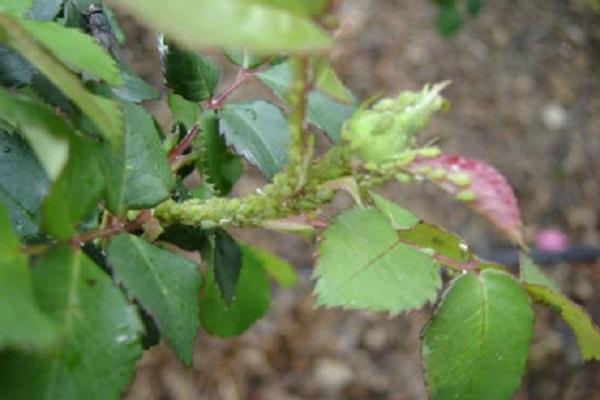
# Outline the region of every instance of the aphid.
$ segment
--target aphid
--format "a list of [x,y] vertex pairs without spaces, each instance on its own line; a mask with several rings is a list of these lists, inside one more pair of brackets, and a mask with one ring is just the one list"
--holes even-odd
[[92,4],[82,15],[86,30],[91,36],[95,38],[97,42],[116,58],[120,58],[118,56],[119,47],[114,33],[112,29],[110,21],[103,8]]

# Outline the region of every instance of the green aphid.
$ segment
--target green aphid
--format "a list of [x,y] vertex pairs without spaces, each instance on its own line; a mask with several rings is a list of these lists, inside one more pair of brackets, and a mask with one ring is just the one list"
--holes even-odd
[[427,176],[427,178],[434,181],[438,181],[443,179],[446,178],[447,172],[446,170],[440,167],[437,167],[432,170]]
[[458,192],[455,196],[456,199],[463,202],[471,202],[476,200],[476,196],[474,192],[470,190],[463,190]]
[[447,179],[454,184],[458,186],[467,186],[471,185],[472,181],[470,176],[468,174],[460,172],[455,172],[457,173],[451,173],[447,175]]

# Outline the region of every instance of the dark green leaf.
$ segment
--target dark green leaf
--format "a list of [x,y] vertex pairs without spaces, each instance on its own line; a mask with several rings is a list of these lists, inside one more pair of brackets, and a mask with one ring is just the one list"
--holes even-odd
[[49,189],[49,181],[43,169],[27,144],[17,135],[0,130],[0,177],[0,202],[6,206],[10,219],[15,230],[20,237],[32,237],[39,234],[39,225],[41,220],[40,211],[43,199]]
[[0,46],[0,84],[7,87],[19,87],[27,85],[31,82],[34,70],[26,60],[16,52],[6,47]]
[[192,360],[192,346],[199,327],[198,312],[198,307],[200,284],[200,275],[195,264],[183,257],[158,248],[132,235],[122,234],[113,239],[110,243],[108,249],[108,260],[113,267],[116,278],[123,284],[132,297],[136,298],[140,303],[155,319],[163,335],[182,361],[189,365]]
[[527,284],[526,288],[535,301],[547,305],[564,319],[574,331],[582,358],[585,360],[600,360],[600,330],[587,313],[583,309],[561,294],[547,287],[538,285]]
[[211,185],[213,192],[219,196],[224,196],[228,194],[241,176],[243,170],[243,166],[239,157],[229,151],[224,138],[219,131],[219,120],[216,114],[212,112],[207,112],[202,115],[201,122],[201,131],[196,140],[197,145],[200,150],[200,155],[197,162],[198,167]]
[[4,89],[0,88],[0,118],[6,121],[22,133],[44,167],[51,180],[55,180],[61,172],[67,161],[69,150],[68,136],[74,134],[67,124],[50,109],[27,99],[15,97]]
[[98,156],[99,144],[88,138],[80,136],[72,136],[70,141],[68,162],[50,191],[44,202],[42,213],[43,217],[42,221],[45,231],[59,239],[69,239],[76,231],[76,226],[82,219],[93,211],[105,185],[104,177],[101,171]]
[[38,20],[44,20],[49,21],[54,19],[61,9],[63,4],[64,0],[35,0],[33,8],[29,11],[28,15],[33,19]]
[[474,16],[478,14],[481,10],[484,4],[484,0],[467,0],[466,8],[467,8],[468,13]]
[[195,53],[178,48],[173,42],[166,42],[161,47],[164,72],[166,83],[175,93],[190,101],[199,102],[212,97],[219,80],[219,72],[215,64],[205,57]]
[[132,376],[136,362],[142,353],[139,338],[142,329],[138,315],[109,277],[80,251],[70,249],[65,246],[56,249],[42,258],[33,270],[35,296],[41,306],[62,329],[63,334],[61,342],[54,351],[41,355],[29,353],[5,353],[0,356],[0,386],[3,399],[29,399],[96,400],[117,399]]
[[241,265],[241,249],[232,237],[226,231],[219,229],[209,235],[209,246],[205,248],[202,254],[211,269],[222,297],[226,305],[230,305],[233,299],[240,274]]
[[160,240],[168,242],[188,251],[201,251],[209,248],[208,232],[197,227],[182,225],[168,225],[159,238]]
[[43,313],[35,302],[30,272],[30,268],[26,257],[21,254],[21,245],[13,231],[5,208],[0,203],[0,349],[7,347],[16,347],[28,350],[32,348],[45,348],[54,342],[57,336],[57,329],[50,319]]
[[310,18],[275,7],[271,7],[246,1],[232,0],[170,0],[167,8],[162,0],[139,0],[115,1],[111,3],[129,13],[157,31],[161,31],[171,38],[187,48],[200,50],[207,47],[238,48],[247,48],[255,52],[270,53],[281,51],[292,52],[300,52],[326,48],[330,43],[330,39]]
[[286,120],[281,110],[277,107],[265,101],[254,101],[249,103],[237,104],[229,104],[225,106],[220,114],[220,129],[228,144],[233,146],[238,154],[242,155],[252,164],[258,167],[269,180],[285,166],[289,143],[289,132]]
[[269,287],[264,269],[261,261],[250,252],[242,251],[242,266],[232,303],[228,306],[222,297],[212,271],[207,271],[204,289],[200,307],[200,318],[203,327],[209,334],[228,337],[241,334],[266,312],[269,306]]
[[119,63],[118,65],[123,81],[123,85],[121,86],[112,88],[112,92],[118,97],[123,100],[137,103],[149,100],[155,100],[160,98],[160,92],[155,88],[147,83],[141,78],[127,65],[123,63]]
[[467,273],[454,280],[445,294],[433,318],[424,330],[422,342],[422,356],[424,363],[426,380],[432,400],[460,399],[475,400],[510,399],[518,387],[524,372],[532,330],[534,316],[528,296],[519,283],[508,274],[492,270],[486,270],[479,274]]
[[453,2],[445,4],[439,6],[436,24],[438,32],[444,37],[449,37],[456,33],[459,30],[463,23],[463,19],[460,13]]
[[364,309],[376,311],[387,311],[393,314],[423,306],[428,301],[434,300],[441,285],[441,279],[437,268],[431,257],[400,242],[387,217],[375,208],[357,208],[341,213],[323,233],[323,240],[319,249],[319,257],[315,274],[317,281],[315,289],[318,305],[339,306],[352,309]]
[[138,209],[151,207],[168,197],[170,192],[175,187],[175,180],[160,141],[159,134],[152,118],[148,112],[140,106],[128,103],[123,103],[126,119],[126,130],[123,143],[124,147],[119,154],[111,149],[104,149],[102,162],[109,180],[106,193],[107,205],[112,212],[120,214],[129,209]]
[[251,258],[252,258],[260,262],[267,274],[277,282],[281,287],[288,288],[294,286],[297,280],[297,275],[293,267],[285,260],[272,253],[260,248],[246,245],[242,245],[241,247],[244,254],[251,254]]

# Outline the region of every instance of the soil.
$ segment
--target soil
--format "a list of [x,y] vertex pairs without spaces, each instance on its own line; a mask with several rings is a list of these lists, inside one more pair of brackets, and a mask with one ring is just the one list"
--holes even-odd
[[[426,83],[450,80],[454,83],[444,92],[452,105],[450,112],[437,116],[423,137],[423,142],[435,138],[445,150],[482,160],[499,168],[515,188],[530,241],[539,229],[555,226],[567,234],[572,242],[600,245],[600,177],[600,15],[592,13],[585,0],[489,0],[478,18],[469,19],[463,29],[449,41],[441,38],[434,29],[435,9],[432,2],[408,0],[347,0],[340,13],[341,27],[333,55],[334,65],[345,82],[363,100],[375,94],[390,95],[404,89],[418,89]],[[236,237],[263,245],[293,262],[301,278],[297,287],[286,291],[274,288],[271,309],[267,316],[242,336],[227,341],[199,333],[192,368],[183,367],[164,343],[151,349],[140,362],[134,380],[124,398],[128,400],[195,400],[300,400],[317,399],[418,400],[427,398],[419,355],[419,333],[431,314],[431,308],[391,318],[385,315],[315,308],[312,293],[312,244],[273,233],[235,232]],[[573,334],[566,325],[548,311],[539,307],[526,378],[514,399],[600,400],[600,363],[581,363]],[[389,184],[383,192],[421,216],[463,235],[472,246],[483,251],[506,245],[489,226],[430,186],[407,187]],[[592,265],[555,265],[544,269],[557,280],[564,292],[584,307],[600,324],[600,262]],[[157,84],[161,84],[156,65],[148,62],[148,54],[128,54],[136,68]],[[257,180],[242,181],[237,192],[251,190]],[[153,105],[159,116],[169,123],[165,108]],[[137,33],[137,40],[153,44],[146,33]],[[342,197],[335,202],[337,207],[348,206],[349,200]],[[255,87],[250,86],[244,92],[253,96]]]

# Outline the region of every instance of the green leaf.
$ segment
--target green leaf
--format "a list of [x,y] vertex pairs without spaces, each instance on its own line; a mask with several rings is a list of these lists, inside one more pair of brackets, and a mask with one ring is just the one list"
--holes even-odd
[[62,7],[64,0],[35,0],[32,8],[28,14],[32,19],[39,20],[46,20],[48,21],[53,20],[60,11]]
[[151,207],[168,197],[175,184],[175,180],[160,141],[159,133],[150,114],[143,107],[128,103],[122,103],[125,114],[126,129],[122,149],[118,152],[105,148],[103,154],[102,163],[109,181],[107,187],[106,198],[108,207],[113,213],[121,214],[128,209],[139,209]]
[[423,306],[426,302],[434,300],[441,285],[441,279],[437,268],[431,257],[400,242],[396,233],[386,216],[375,208],[364,209],[356,208],[340,214],[323,233],[323,239],[319,251],[319,257],[315,274],[317,281],[315,289],[318,305],[339,306],[352,309],[364,309],[376,311],[387,311],[393,314]]
[[33,0],[4,0],[0,5],[0,12],[5,12],[12,13],[16,15],[22,15],[30,9],[32,5]]
[[0,203],[6,206],[13,226],[19,236],[25,238],[33,237],[39,235],[39,225],[41,220],[40,211],[43,200],[49,189],[49,181],[44,171],[28,145],[16,134],[12,135],[0,129],[0,171]]
[[32,348],[46,348],[56,340],[57,334],[57,329],[50,319],[43,313],[35,301],[28,262],[26,257],[21,254],[21,246],[19,240],[13,232],[7,212],[0,202],[0,349],[7,347],[22,348],[28,350]]
[[121,86],[112,88],[112,93],[123,100],[137,103],[150,100],[156,100],[160,98],[160,92],[155,88],[147,83],[140,77],[127,65],[123,63],[119,63],[118,65],[124,84]]
[[398,237],[405,243],[425,249],[430,249],[441,255],[462,263],[469,262],[473,257],[473,253],[469,251],[468,246],[463,243],[461,238],[437,226],[422,222],[412,228],[407,230],[398,230]]
[[225,51],[225,55],[231,63],[238,65],[244,69],[251,70],[256,68],[265,62],[266,58],[252,54],[247,48],[242,50],[231,50]]
[[449,37],[455,34],[461,27],[463,23],[463,19],[460,13],[456,7],[453,1],[452,2],[448,2],[439,6],[436,24],[437,29],[441,36],[445,37]]
[[550,278],[541,270],[539,266],[535,264],[531,258],[524,253],[522,251],[520,254],[520,271],[521,279],[524,283],[544,286],[556,292],[560,292],[560,290],[554,281]]
[[166,8],[162,0],[130,0],[125,2],[116,0],[111,3],[127,12],[154,29],[160,31],[187,48],[199,50],[206,47],[245,48],[255,52],[270,53],[281,51],[296,52],[323,49],[329,45],[331,41],[323,31],[309,18],[278,8],[237,0],[172,0]]
[[422,356],[425,368],[425,377],[432,400],[458,399],[473,400],[510,399],[520,383],[524,370],[531,336],[534,317],[529,298],[519,283],[506,273],[486,269],[478,275],[471,273],[464,274],[454,280],[446,292],[433,318],[425,328],[422,339]]
[[188,130],[200,119],[199,112],[199,108],[197,104],[186,100],[182,97],[176,94],[169,94],[168,99],[168,103],[171,114],[171,121],[173,125],[183,124],[186,130]]
[[68,162],[50,191],[44,202],[42,213],[42,224],[45,230],[56,238],[64,240],[70,238],[76,231],[76,225],[96,208],[96,204],[103,190],[105,181],[99,164],[98,153],[99,145],[88,137],[74,136],[70,138],[69,158]]
[[483,0],[467,0],[466,3],[466,8],[468,13],[474,16],[476,16],[481,10],[483,6],[485,1]]
[[51,180],[56,180],[66,163],[68,158],[69,148],[68,135],[74,135],[69,126],[49,108],[26,99],[13,96],[4,89],[0,88],[0,118],[6,121],[21,132],[26,139],[45,169],[48,176]]
[[373,192],[369,193],[375,207],[388,217],[393,228],[397,230],[402,229],[409,229],[414,227],[419,223],[419,219],[409,211]]
[[268,102],[260,100],[241,104],[228,104],[221,111],[220,129],[228,144],[233,146],[237,152],[247,159],[250,163],[258,167],[269,180],[285,166],[290,138],[287,122],[281,110]]
[[262,261],[256,258],[253,253],[242,249],[242,266],[232,303],[228,306],[222,297],[213,273],[210,269],[206,275],[205,284],[200,306],[200,317],[203,328],[210,334],[225,337],[239,335],[249,328],[256,320],[263,316],[269,306],[269,287]]
[[92,37],[72,28],[67,28],[57,23],[51,22],[44,22],[28,20],[23,20],[19,23],[32,37],[49,50],[66,65],[78,72],[84,72],[103,80],[110,85],[119,85],[123,83],[120,73],[114,60]]
[[315,86],[323,93],[335,100],[345,104],[355,103],[355,99],[350,90],[346,88],[332,67],[328,59],[323,56],[316,61],[315,70]]
[[[308,94],[307,116],[307,120],[318,128],[322,130],[333,143],[338,143],[341,129],[343,123],[356,109],[356,105],[350,105],[342,104],[328,97],[319,91],[313,90]],[[258,72],[256,75],[261,82],[271,89],[283,101],[285,101],[286,93],[289,87],[291,80],[291,72],[288,63],[280,63],[264,71]]]
[[210,184],[214,193],[219,196],[224,196],[229,193],[242,174],[243,166],[239,157],[229,151],[224,138],[219,131],[219,120],[217,116],[214,112],[207,112],[202,115],[201,122],[201,131],[199,136],[197,137],[196,142],[200,150],[200,155],[197,161],[197,165]]
[[244,254],[250,254],[252,259],[259,261],[268,275],[284,288],[291,288],[297,283],[297,275],[294,269],[290,263],[274,254],[263,249],[257,247],[245,245],[240,245]]
[[248,3],[258,3],[271,6],[276,7],[296,13],[303,15],[316,16],[325,12],[330,2],[329,0],[306,0],[300,1],[278,0],[242,0]]
[[5,399],[21,399],[102,400],[118,398],[133,375],[135,364],[142,351],[140,343],[141,323],[134,307],[129,304],[110,278],[80,251],[61,246],[43,257],[33,270],[35,296],[41,306],[62,329],[62,340],[54,351],[41,355],[30,353],[5,353],[0,356],[0,386]]
[[7,87],[21,87],[30,84],[34,73],[33,69],[29,63],[18,53],[6,47],[0,46],[0,84]]
[[232,237],[225,231],[220,229],[209,235],[209,253],[205,250],[202,254],[210,266],[212,272],[222,297],[227,306],[231,305],[236,292],[236,286],[238,282],[242,265],[241,253],[241,249]]
[[106,138],[116,145],[119,141],[121,135],[122,121],[122,115],[117,103],[111,100],[96,96],[87,91],[79,79],[53,54],[30,33],[25,27],[21,25],[22,21],[6,14],[0,14],[0,34],[6,35],[6,43],[22,55],[35,66],[71,100],[88,116],[101,131]]
[[558,313],[567,322],[574,332],[576,337],[580,352],[584,360],[600,360],[600,329],[594,323],[587,313],[579,306],[563,295],[547,287],[534,284],[526,284],[526,289],[535,301],[549,306],[554,311]]
[[198,317],[199,310],[198,306],[200,285],[200,275],[195,264],[183,257],[158,248],[132,235],[122,234],[111,240],[108,249],[108,261],[113,266],[115,276],[124,286],[132,297],[136,298],[139,302],[155,319],[163,335],[182,361],[189,365],[192,361],[192,347],[200,324]]
[[205,57],[196,53],[180,49],[173,42],[166,42],[161,44],[160,48],[163,62],[163,67],[166,84],[177,94],[190,101],[199,102],[211,98],[218,83],[219,79],[219,71],[214,63]]

